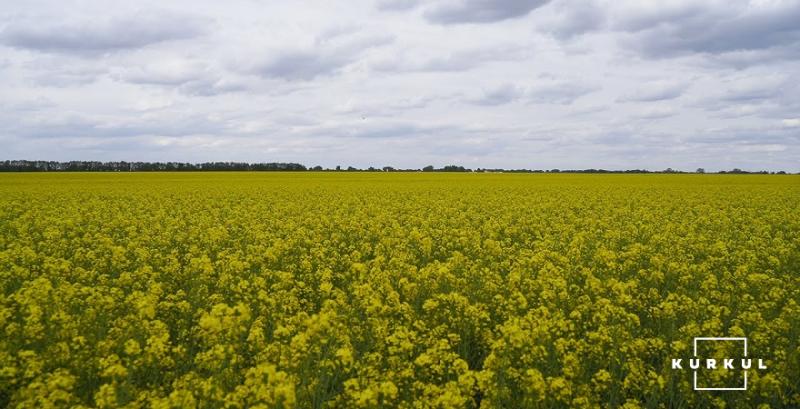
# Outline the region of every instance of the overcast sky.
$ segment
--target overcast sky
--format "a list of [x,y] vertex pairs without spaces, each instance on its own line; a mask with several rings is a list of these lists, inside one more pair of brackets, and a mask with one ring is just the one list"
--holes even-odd
[[415,167],[454,164],[470,167],[541,168],[594,168],[760,169],[800,171],[800,1],[759,0],[681,1],[610,0],[368,0],[272,1],[268,0],[188,1],[29,0],[3,1],[0,7],[0,159],[299,162],[307,165]]

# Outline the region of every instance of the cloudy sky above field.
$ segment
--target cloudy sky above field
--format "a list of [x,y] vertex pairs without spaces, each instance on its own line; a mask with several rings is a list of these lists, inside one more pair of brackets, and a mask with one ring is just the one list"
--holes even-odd
[[2,4],[0,18],[0,159],[299,162],[307,165],[420,167],[458,164],[470,167],[708,169],[800,169],[800,1],[503,0],[205,1],[109,1],[30,0]]

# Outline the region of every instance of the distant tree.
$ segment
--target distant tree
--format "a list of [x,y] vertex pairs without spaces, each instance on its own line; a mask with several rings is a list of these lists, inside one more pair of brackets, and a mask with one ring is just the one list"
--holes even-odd
[[396,170],[393,167],[389,166],[385,166],[381,169],[386,172],[391,172]]
[[553,173],[560,173],[560,170],[556,168],[557,169],[551,169],[550,172]]
[[423,173],[424,172],[430,172],[434,171],[434,167],[431,165],[429,165],[422,168]]
[[703,168],[697,168],[696,173],[700,174],[704,174],[705,173],[705,169]]
[[467,172],[470,170],[468,169],[467,169],[462,166],[450,165],[448,165],[441,169],[441,171],[448,172]]
[[335,169],[336,171],[340,171],[341,170],[341,166],[337,165]]
[[319,165],[312,167],[313,172],[314,171],[321,171],[324,169]]

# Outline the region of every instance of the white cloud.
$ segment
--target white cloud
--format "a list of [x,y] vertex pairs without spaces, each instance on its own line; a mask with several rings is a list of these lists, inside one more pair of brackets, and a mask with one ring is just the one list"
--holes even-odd
[[689,86],[688,82],[673,82],[656,81],[652,82],[646,82],[637,87],[634,91],[625,95],[620,98],[620,102],[648,102],[668,100],[674,99],[680,97]]
[[160,10],[145,10],[130,14],[108,17],[100,15],[83,17],[78,19],[65,21],[58,17],[55,9],[47,9],[37,17],[32,17],[10,22],[0,32],[0,43],[13,47],[45,52],[92,55],[144,47],[150,45],[177,40],[191,39],[205,33],[211,22],[211,18],[202,18],[191,14],[177,13]]
[[800,93],[800,8],[796,1],[756,1],[514,0],[375,0],[291,2],[257,2],[169,1],[108,2],[96,0],[39,0],[4,4],[0,19],[0,132],[4,145],[0,158],[205,161],[210,160],[297,161],[305,164],[412,167],[453,164],[476,167],[581,168],[742,168],[798,171]]
[[520,17],[547,3],[550,0],[444,0],[434,1],[425,14],[426,18],[432,22],[442,24],[473,23],[490,23]]

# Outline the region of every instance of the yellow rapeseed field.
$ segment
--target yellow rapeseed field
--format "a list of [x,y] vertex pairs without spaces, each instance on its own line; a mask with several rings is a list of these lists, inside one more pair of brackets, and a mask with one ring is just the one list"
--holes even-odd
[[[800,407],[800,178],[796,176],[744,175],[579,175],[573,174],[311,173],[1,174],[0,188],[0,407],[292,408],[583,408]],[[691,370],[672,370],[670,359],[691,357],[693,337],[748,337],[748,356],[763,358],[767,369],[749,371],[747,391],[713,392],[693,391]],[[716,372],[717,382],[735,378],[738,371]]]

